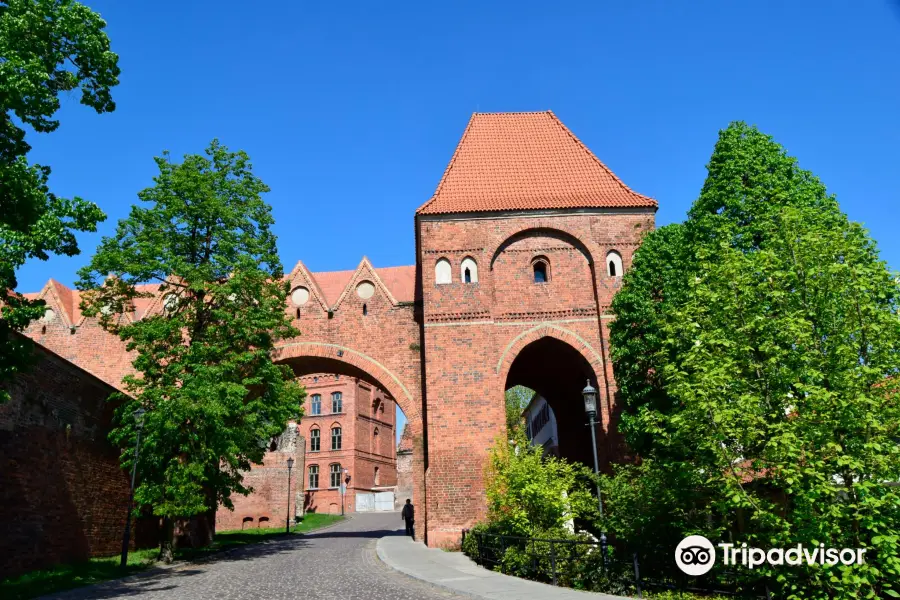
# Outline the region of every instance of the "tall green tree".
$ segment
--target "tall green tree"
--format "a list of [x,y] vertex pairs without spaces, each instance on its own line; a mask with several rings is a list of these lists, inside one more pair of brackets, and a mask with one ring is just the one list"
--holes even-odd
[[[23,330],[30,322],[43,314],[43,301],[28,300],[13,292],[17,286],[15,272],[29,259],[47,260],[50,254],[75,255],[79,253],[75,232],[96,230],[96,224],[106,218],[97,206],[80,198],[60,198],[49,190],[50,167],[29,163],[26,157],[32,147],[25,141],[27,127],[38,133],[55,132],[60,122],[53,118],[60,106],[59,95],[80,89],[80,103],[101,113],[114,111],[115,107],[110,91],[118,82],[118,56],[111,51],[103,20],[86,6],[70,0],[0,0],[0,307],[0,382],[11,377],[28,363],[31,350],[10,332]],[[0,402],[7,397],[0,389]]]
[[[900,368],[900,284],[878,256],[876,245],[860,225],[849,221],[818,179],[802,169],[771,138],[739,122],[722,131],[709,165],[707,180],[678,237],[662,230],[649,235],[646,256],[642,246],[613,305],[617,318],[612,328],[613,357],[629,416],[627,433],[656,471],[622,470],[622,477],[678,478],[694,482],[683,490],[680,505],[702,502],[713,509],[725,533],[760,548],[797,545],[868,548],[867,565],[761,569],[779,583],[786,598],[846,598],[896,596],[900,570],[900,494],[892,482],[900,482],[900,407],[896,377]],[[674,268],[670,277],[651,262],[665,248],[662,269]]]
[[[196,515],[194,525],[212,533],[215,511],[220,504],[232,509],[231,495],[249,493],[241,474],[263,458],[269,440],[282,433],[289,419],[300,417],[304,393],[288,366],[273,363],[271,355],[276,340],[297,335],[285,308],[287,289],[276,247],[271,210],[261,196],[270,189],[254,175],[246,152],[233,153],[214,140],[204,155],[187,155],[182,163],[173,163],[167,153],[155,160],[159,169],[154,185],[138,194],[143,204],[133,207],[129,217],[119,222],[115,236],[104,238],[90,264],[80,271],[79,289],[85,290],[83,308],[87,316],[99,316],[101,324],[118,335],[136,355],[133,365],[138,373],[123,380],[129,393],[117,411],[117,425],[110,438],[122,448],[122,465],[130,469],[135,436],[133,413],[139,406],[146,410],[138,470],[137,504],[148,506],[167,523],[161,550],[162,560],[172,560],[174,521]],[[126,318],[134,299],[146,294],[136,286],[150,282],[161,283],[162,310],[136,321]]]

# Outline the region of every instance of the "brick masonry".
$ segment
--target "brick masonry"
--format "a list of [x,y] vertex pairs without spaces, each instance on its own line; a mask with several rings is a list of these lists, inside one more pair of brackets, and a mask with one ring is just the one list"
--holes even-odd
[[[312,273],[299,261],[286,277],[293,292],[285,309],[303,335],[278,342],[275,360],[291,366],[298,378],[325,373],[354,378],[389,395],[405,413],[409,426],[411,495],[417,506],[417,533],[431,546],[458,545],[461,532],[484,514],[483,468],[489,445],[505,436],[503,390],[521,383],[537,391],[550,402],[565,438],[560,440],[560,453],[590,463],[590,433],[585,427],[580,391],[588,379],[599,389],[602,427],[598,432],[602,467],[628,454],[617,431],[619,409],[608,350],[609,306],[622,277],[608,273],[609,252],[617,252],[626,271],[643,235],[654,227],[655,202],[631,192],[594,158],[569,161],[573,169],[558,169],[557,153],[590,153],[565,129],[545,149],[528,138],[507,147],[535,153],[551,181],[565,182],[591,171],[600,183],[560,190],[554,197],[528,199],[530,210],[514,208],[529,186],[505,176],[494,181],[496,169],[480,168],[478,160],[455,157],[448,174],[470,172],[485,180],[472,187],[460,179],[453,187],[454,198],[476,188],[489,205],[492,190],[509,191],[490,212],[421,212],[415,217],[416,266],[376,269],[365,257],[353,272]],[[39,294],[54,314],[30,326],[27,335],[111,385],[118,386],[132,359],[118,340],[78,314],[76,293],[51,280]],[[285,452],[274,452],[252,475],[258,498],[240,506],[257,518],[267,511],[279,522],[275,505],[286,507]],[[533,159],[526,153],[515,160],[503,153],[482,152],[485,161],[499,160],[513,170]],[[141,318],[161,309],[158,293],[153,300],[120,318]],[[451,264],[451,283],[436,283],[435,263],[443,258]],[[330,510],[333,501],[322,489],[303,503]],[[533,264],[540,259],[547,263],[549,280],[536,284]],[[464,283],[462,260],[473,259],[478,272],[471,283]],[[541,117],[551,133],[563,126],[554,118]],[[616,191],[618,199],[604,208],[606,190]],[[354,466],[360,486],[368,469]],[[488,139],[480,134],[471,136],[471,144]],[[622,205],[634,197],[639,201],[633,208]],[[503,127],[518,127],[519,116]],[[305,419],[298,435],[307,436]],[[224,524],[235,525],[219,511]],[[542,171],[528,168],[528,177]],[[320,468],[320,482],[329,474]],[[365,435],[353,428],[351,436]]]
[[[305,375],[300,378],[307,391],[303,417],[299,423],[290,423],[285,433],[273,442],[262,464],[253,468],[244,475],[246,484],[255,490],[251,495],[233,497],[234,510],[220,509],[217,514],[217,527],[222,530],[261,526],[261,517],[271,526],[284,524],[288,514],[287,498],[290,492],[292,517],[308,512],[340,514],[342,501],[346,512],[355,512],[357,492],[366,493],[395,487],[397,482],[394,438],[395,404],[392,398],[382,390],[358,378],[325,373]],[[350,481],[342,498],[339,489],[331,486],[330,472],[332,464],[349,471]],[[332,449],[332,431],[335,427],[340,429],[340,449]],[[290,489],[288,493],[287,457],[295,458]],[[340,406],[334,407],[332,394],[340,394]],[[319,400],[319,414],[315,414],[313,404],[317,395]],[[318,478],[310,478],[310,467],[317,468]],[[314,431],[318,432],[318,448],[313,447]]]
[[[3,534],[0,538],[0,576],[6,576],[63,562],[71,562],[97,556],[114,555],[120,553],[129,493],[129,479],[119,466],[118,453],[107,440],[114,406],[106,400],[115,389],[44,348],[35,345],[36,364],[7,387],[12,399],[0,407],[0,508],[4,516]],[[153,545],[155,539],[152,527],[143,522],[138,536],[141,546]]]

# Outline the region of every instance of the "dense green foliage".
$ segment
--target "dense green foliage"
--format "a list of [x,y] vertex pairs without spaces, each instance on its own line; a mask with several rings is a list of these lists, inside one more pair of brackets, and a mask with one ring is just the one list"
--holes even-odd
[[[60,125],[54,116],[60,106],[59,96],[80,88],[80,103],[100,113],[114,111],[110,90],[118,83],[118,56],[111,52],[104,21],[87,7],[71,0],[0,0],[0,306],[0,382],[9,378],[27,364],[30,351],[9,332],[21,330],[44,313],[43,302],[27,300],[13,292],[17,285],[15,271],[30,259],[47,260],[50,254],[76,255],[79,251],[74,232],[96,230],[96,224],[106,218],[97,206],[80,198],[60,198],[51,192],[48,185],[50,167],[29,163],[26,157],[32,147],[25,141],[26,126],[39,133],[54,132]],[[5,399],[4,391],[0,390],[0,401]]]
[[523,423],[522,413],[534,395],[534,391],[522,386],[515,386],[505,392],[506,423],[508,432],[521,427]]
[[[801,168],[771,138],[740,122],[722,131],[708,166],[708,177],[686,223],[665,227],[647,235],[612,305],[617,318],[611,327],[612,355],[625,411],[622,428],[629,443],[647,460],[641,468],[622,468],[605,486],[610,496],[609,530],[630,537],[652,529],[664,534],[658,541],[674,546],[685,533],[706,533],[764,548],[796,545],[869,548],[867,565],[764,568],[786,598],[869,597],[894,595],[900,575],[900,490],[887,483],[900,481],[900,408],[895,377],[900,369],[900,284],[878,257],[876,246],[859,224],[850,222],[819,180]],[[639,501],[645,494],[654,494],[653,503]]]
[[571,463],[552,456],[542,457],[544,449],[529,444],[521,428],[513,431],[509,439],[498,439],[490,450],[485,476],[487,503],[487,521],[496,531],[511,535],[539,537],[550,532],[560,532],[571,520],[590,521],[596,518],[597,504],[589,486],[595,476],[581,463]]
[[[250,492],[242,483],[242,472],[262,460],[269,439],[282,433],[289,419],[300,417],[304,391],[295,382],[290,367],[274,364],[270,355],[276,339],[298,335],[285,311],[286,288],[272,230],[271,209],[260,196],[269,190],[253,173],[246,153],[232,153],[215,140],[203,155],[187,155],[182,164],[170,162],[168,155],[155,159],[159,168],[154,185],[138,194],[144,205],[133,206],[130,216],[119,223],[115,236],[104,238],[90,264],[81,270],[78,286],[85,291],[84,312],[115,333],[136,353],[136,376],[127,376],[124,382],[129,394],[117,411],[117,425],[110,438],[122,448],[122,465],[130,469],[135,438],[133,411],[139,407],[146,409],[138,470],[137,504],[151,506],[154,514],[172,519],[213,512],[220,503],[231,508],[230,494]],[[161,283],[162,312],[153,311],[136,321],[129,317],[133,299],[148,293],[135,286],[147,282]]]

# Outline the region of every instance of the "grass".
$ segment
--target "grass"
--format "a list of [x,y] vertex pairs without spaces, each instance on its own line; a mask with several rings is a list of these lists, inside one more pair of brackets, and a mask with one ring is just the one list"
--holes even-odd
[[[57,565],[51,568],[29,572],[0,582],[0,597],[4,600],[23,600],[126,576],[145,570],[157,564],[158,549],[153,548],[129,552],[127,568],[119,568],[120,556],[95,558],[82,562]],[[279,537],[286,536],[284,527],[217,532],[214,542],[207,548],[180,548],[175,553],[176,560],[185,561],[197,560],[222,551]],[[291,534],[301,533],[329,525],[343,519],[338,515],[308,513],[302,522],[295,524],[291,529]]]

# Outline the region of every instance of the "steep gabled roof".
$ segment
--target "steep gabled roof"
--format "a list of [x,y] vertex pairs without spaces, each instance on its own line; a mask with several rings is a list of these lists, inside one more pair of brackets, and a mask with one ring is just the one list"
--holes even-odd
[[433,197],[417,210],[417,214],[434,214],[577,208],[611,208],[658,207],[655,200],[632,191],[608,168],[550,111],[530,113],[474,113]]
[[392,297],[398,302],[410,302],[414,300],[415,292],[415,266],[407,266],[375,268],[364,258],[356,270],[310,273],[322,292],[329,307],[335,307],[344,295],[354,277],[363,266],[373,271]]

